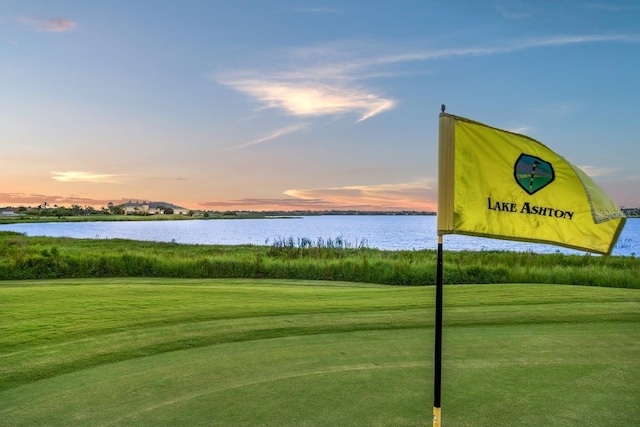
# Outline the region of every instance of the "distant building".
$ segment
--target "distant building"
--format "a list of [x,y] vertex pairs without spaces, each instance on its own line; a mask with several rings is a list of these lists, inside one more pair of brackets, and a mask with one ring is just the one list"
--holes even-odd
[[19,216],[21,215],[15,210],[16,209],[9,207],[5,207],[7,208],[0,208],[0,216],[10,217]]
[[161,215],[166,213],[164,212],[180,215],[189,215],[189,209],[165,202],[154,202],[138,201],[134,202],[130,201],[122,206],[126,215]]

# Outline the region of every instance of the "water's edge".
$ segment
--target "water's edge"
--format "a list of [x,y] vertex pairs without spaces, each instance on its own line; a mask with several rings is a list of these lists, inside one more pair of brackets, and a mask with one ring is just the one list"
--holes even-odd
[[[301,239],[308,239],[315,243],[323,241],[341,239],[343,245],[354,247],[364,246],[386,250],[410,250],[433,249],[437,247],[436,216],[377,216],[333,215],[329,216],[313,216],[292,218],[266,219],[121,222],[97,222],[0,224],[0,231],[14,231],[30,236],[39,236],[105,239],[117,238],[148,241],[173,242],[184,244],[271,245],[275,242],[292,239],[296,243]],[[498,250],[543,253],[585,254],[583,252],[550,245],[453,235],[447,235],[444,240],[445,250]],[[628,219],[614,250],[613,255],[635,256],[640,255],[640,219]]]

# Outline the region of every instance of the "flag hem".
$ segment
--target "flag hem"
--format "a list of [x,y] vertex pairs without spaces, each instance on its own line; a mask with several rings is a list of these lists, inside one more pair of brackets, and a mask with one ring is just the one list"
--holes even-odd
[[468,236],[488,238],[498,240],[505,240],[521,242],[526,242],[544,244],[555,246],[559,246],[580,251],[604,255],[610,255],[616,243],[624,225],[626,218],[623,218],[620,225],[616,231],[614,238],[607,251],[601,251],[597,250],[555,241],[533,238],[524,239],[515,237],[499,235],[499,236],[488,234],[464,231],[456,230],[445,230],[447,231],[438,230],[439,235],[449,234],[468,235]]

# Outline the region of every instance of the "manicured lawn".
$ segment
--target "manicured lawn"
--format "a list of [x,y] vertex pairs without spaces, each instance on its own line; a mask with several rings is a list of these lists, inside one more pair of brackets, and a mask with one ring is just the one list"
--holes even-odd
[[[339,282],[259,280],[141,279],[127,278],[0,282],[0,425],[346,425],[431,425],[433,361],[433,287],[401,287]],[[640,426],[640,290],[552,285],[450,285],[445,287],[443,391],[443,426]]]

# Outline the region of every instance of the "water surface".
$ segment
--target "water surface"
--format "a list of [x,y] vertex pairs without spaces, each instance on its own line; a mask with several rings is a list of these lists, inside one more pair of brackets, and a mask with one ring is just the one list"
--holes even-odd
[[[292,238],[295,242],[300,238],[307,238],[314,241],[340,238],[352,247],[363,246],[388,250],[437,249],[436,216],[383,215],[341,216],[326,215],[295,218],[211,220],[146,221],[0,224],[0,231],[16,231],[31,236],[41,236],[107,239],[117,238],[190,244],[214,244],[235,245],[239,244],[270,245],[275,241]],[[453,235],[445,235],[444,248],[448,250],[494,250],[527,251],[539,253],[562,253],[583,254],[584,252],[561,248],[557,246]],[[640,255],[640,219],[632,218],[627,221],[612,255]]]

